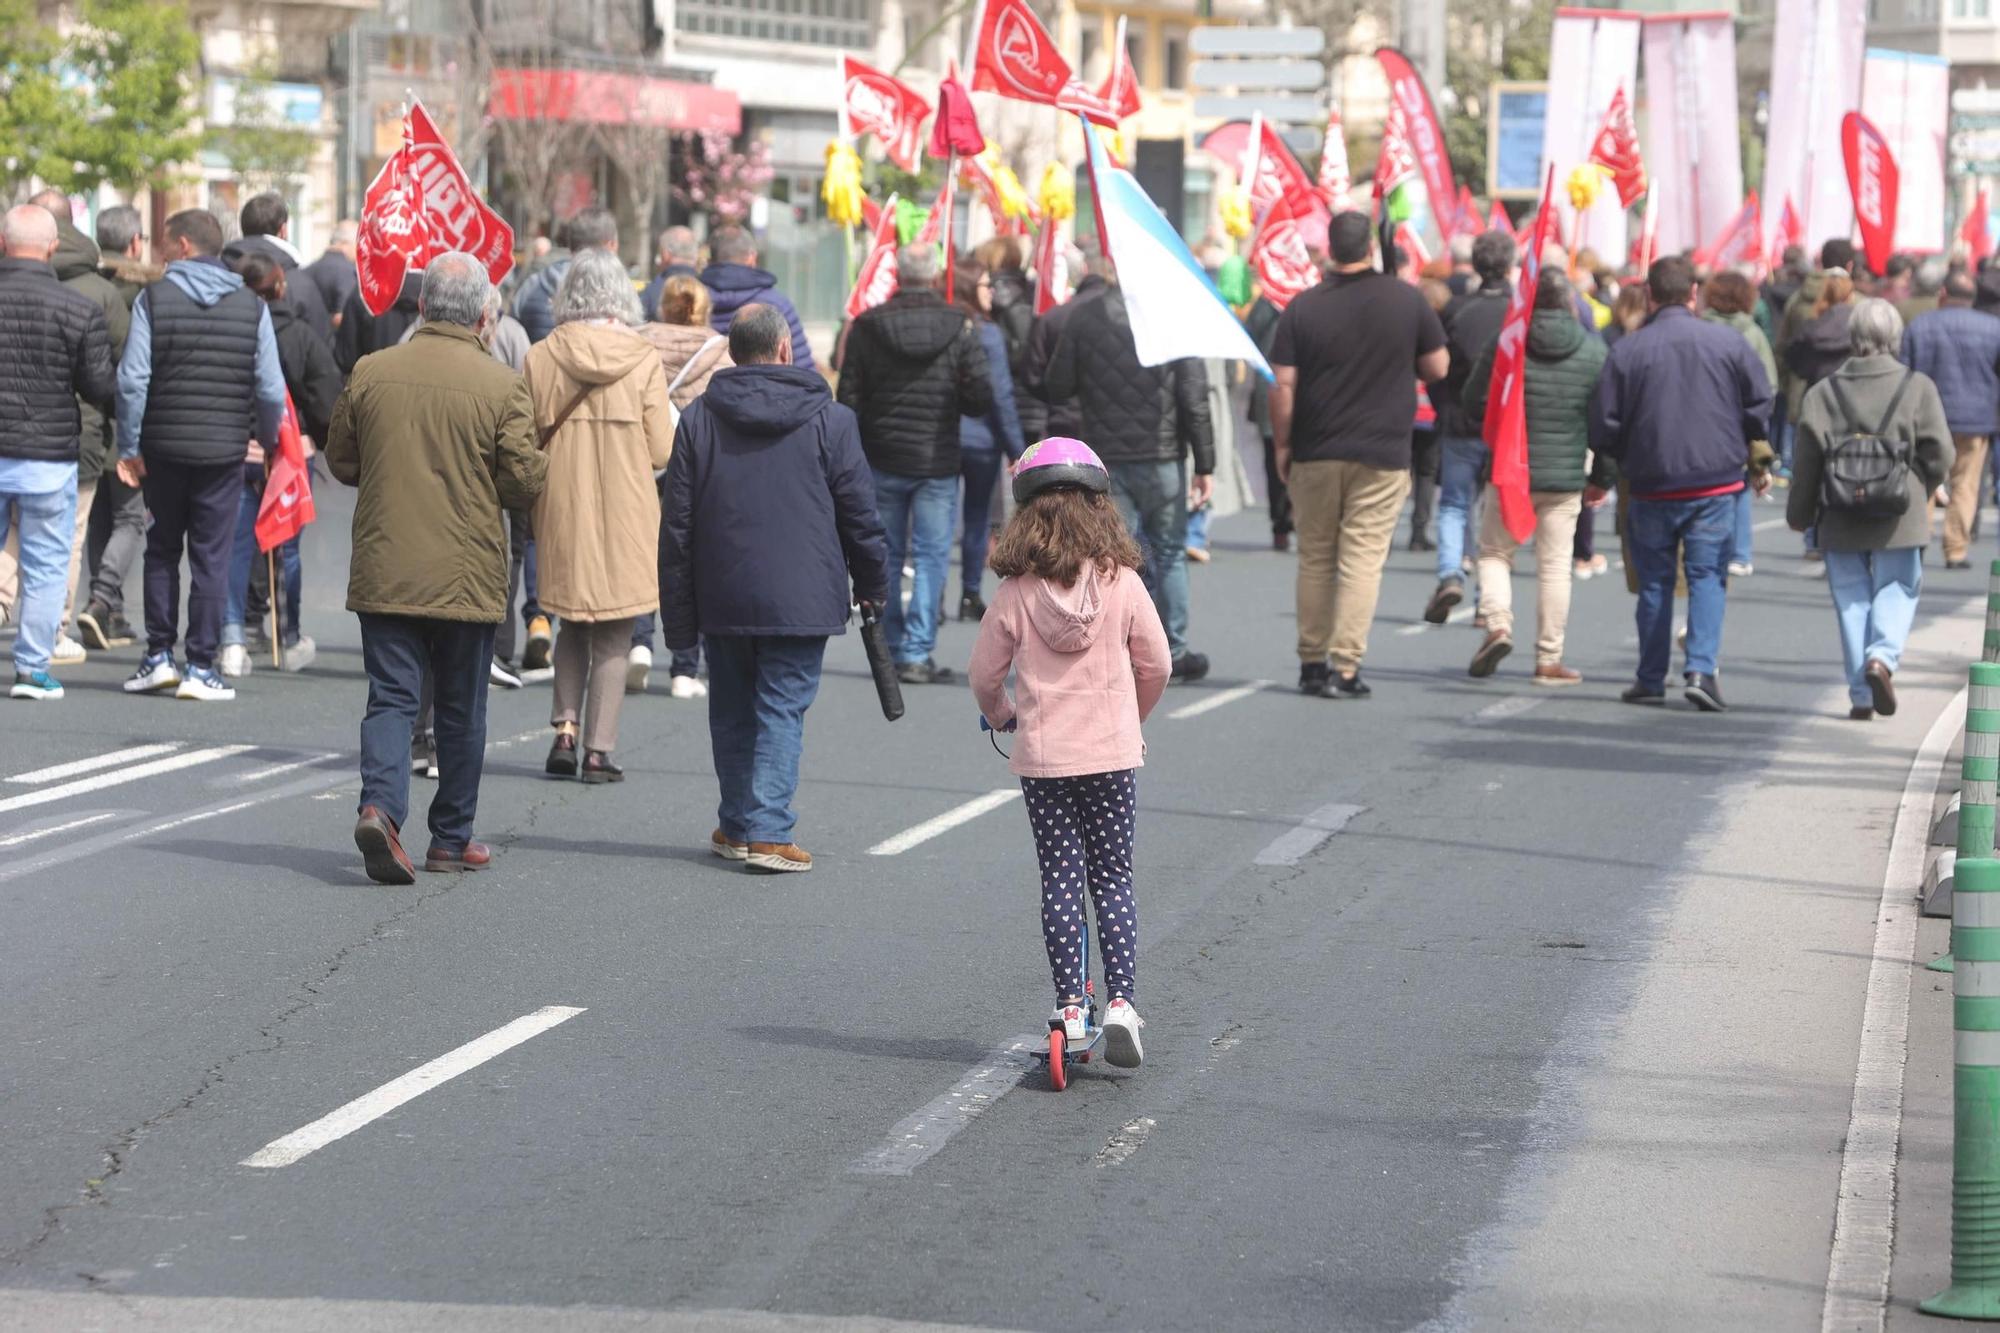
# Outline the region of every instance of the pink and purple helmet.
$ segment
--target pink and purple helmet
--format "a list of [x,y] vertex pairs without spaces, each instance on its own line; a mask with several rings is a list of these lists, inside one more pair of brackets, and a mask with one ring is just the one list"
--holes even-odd
[[1038,442],[1028,448],[1015,465],[1012,484],[1013,495],[1017,504],[1025,504],[1037,495],[1052,489],[1073,488],[1103,494],[1109,491],[1108,472],[1096,454],[1082,441],[1067,437],[1051,437]]

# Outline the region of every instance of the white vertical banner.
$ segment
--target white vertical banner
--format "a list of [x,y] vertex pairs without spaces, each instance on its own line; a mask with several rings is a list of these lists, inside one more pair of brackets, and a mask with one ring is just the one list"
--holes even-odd
[[1764,182],[1762,198],[1767,251],[1788,198],[1800,217],[1807,251],[1814,256],[1823,241],[1853,233],[1853,211],[1840,140],[1841,118],[1860,107],[1867,0],[1777,0]]
[[1900,174],[1895,248],[1921,254],[1938,253],[1946,246],[1945,224],[1947,215],[1946,146],[1950,110],[1949,63],[1941,56],[1871,48],[1865,54],[1861,110],[1887,140]]
[[1742,208],[1743,200],[1734,21],[1727,13],[1665,15],[1647,18],[1643,37],[1648,115],[1646,145],[1647,168],[1659,206],[1658,253],[1671,254],[1709,246]]
[[[1564,186],[1570,172],[1588,161],[1591,145],[1619,86],[1631,89],[1636,83],[1642,17],[1618,11],[1558,8],[1553,26],[1543,149],[1544,170],[1553,165],[1556,175],[1555,205],[1561,220],[1561,235],[1565,246],[1578,232]],[[1628,218],[1615,189],[1602,190],[1582,226],[1583,244],[1615,263],[1626,254]]]

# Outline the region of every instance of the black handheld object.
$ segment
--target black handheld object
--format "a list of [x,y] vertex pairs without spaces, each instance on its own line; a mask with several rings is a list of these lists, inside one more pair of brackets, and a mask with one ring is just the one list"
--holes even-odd
[[900,719],[905,711],[898,678],[877,609],[872,603],[864,602],[860,604],[861,624],[860,634],[884,716],[889,721]]

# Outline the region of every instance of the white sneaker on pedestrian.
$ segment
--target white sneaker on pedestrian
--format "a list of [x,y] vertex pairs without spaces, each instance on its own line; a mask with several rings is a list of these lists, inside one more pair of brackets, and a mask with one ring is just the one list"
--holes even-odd
[[1088,1040],[1088,1008],[1083,1004],[1056,1004],[1049,1021],[1052,1028],[1062,1027],[1067,1043],[1080,1045]]
[[123,689],[129,693],[142,693],[172,689],[181,684],[182,676],[170,649],[145,657],[134,674],[123,683]]
[[1106,1040],[1106,1058],[1112,1065],[1125,1068],[1139,1067],[1143,1060],[1143,1047],[1138,1033],[1145,1025],[1129,1001],[1121,997],[1113,1000],[1106,1012],[1102,1024]]
[[628,653],[628,664],[626,687],[628,693],[643,693],[647,690],[653,659],[652,649],[646,644],[633,644]]
[[671,678],[670,687],[670,696],[676,699],[689,700],[708,697],[707,685],[697,677],[677,675]]
[[1748,577],[1754,575],[1754,567],[1751,562],[1743,561],[1729,562],[1726,572],[1732,577]]
[[490,683],[509,689],[520,689],[523,685],[522,678],[498,658],[494,658],[490,663],[489,672]]
[[214,668],[206,668],[190,664],[176,691],[176,699],[203,702],[225,702],[234,700],[236,692]]
[[251,673],[253,664],[246,646],[242,644],[228,644],[223,646],[219,652],[216,665],[224,677],[233,679],[245,677]]
[[86,648],[65,632],[59,634],[51,655],[51,665],[75,665],[84,663],[87,657]]
[[301,636],[296,643],[282,650],[282,671],[289,673],[301,672],[316,659],[316,643],[310,636]]

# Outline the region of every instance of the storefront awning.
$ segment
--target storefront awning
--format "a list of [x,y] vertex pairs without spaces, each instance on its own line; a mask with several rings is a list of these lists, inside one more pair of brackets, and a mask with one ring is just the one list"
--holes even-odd
[[741,101],[734,92],[709,86],[624,73],[555,69],[495,69],[488,113],[498,119],[579,122],[606,125],[639,125],[679,131],[741,132]]

